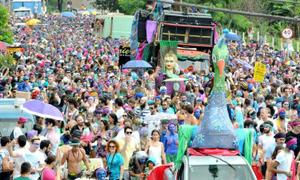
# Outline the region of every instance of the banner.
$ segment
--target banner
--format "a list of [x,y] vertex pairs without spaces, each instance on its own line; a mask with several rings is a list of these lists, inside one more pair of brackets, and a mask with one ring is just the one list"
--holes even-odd
[[130,57],[131,53],[130,48],[129,46],[120,46],[119,51],[119,64],[117,65],[121,66],[125,64],[126,62],[130,61]]
[[119,56],[122,57],[120,56],[125,56],[130,57],[130,52],[131,54],[130,49],[130,47],[128,46],[120,46],[119,51]]
[[147,41],[149,44],[152,43],[157,30],[157,22],[155,21],[147,20],[146,25]]
[[260,83],[264,81],[264,79],[266,72],[266,65],[260,62],[256,62],[255,64],[254,71],[254,79],[256,82],[260,82]]

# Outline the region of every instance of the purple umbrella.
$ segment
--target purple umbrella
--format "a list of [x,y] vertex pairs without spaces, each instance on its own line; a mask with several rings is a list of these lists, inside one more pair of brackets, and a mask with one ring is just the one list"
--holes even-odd
[[49,104],[47,104],[41,101],[37,100],[32,100],[23,104],[22,108],[21,109],[30,114],[31,114],[45,118],[49,118],[51,119],[64,121],[62,113],[55,107]]

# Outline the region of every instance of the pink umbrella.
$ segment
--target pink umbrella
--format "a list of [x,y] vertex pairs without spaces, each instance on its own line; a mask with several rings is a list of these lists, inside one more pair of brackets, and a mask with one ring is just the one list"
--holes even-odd
[[51,63],[51,61],[47,59],[42,62],[46,63]]
[[68,48],[65,50],[69,51],[73,51],[73,48]]
[[41,54],[36,54],[36,57],[40,59],[44,59],[45,57],[45,55]]
[[0,51],[6,51],[7,47],[5,43],[1,41],[0,42]]

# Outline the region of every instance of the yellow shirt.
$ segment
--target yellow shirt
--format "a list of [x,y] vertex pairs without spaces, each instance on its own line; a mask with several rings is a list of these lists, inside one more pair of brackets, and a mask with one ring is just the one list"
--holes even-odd
[[136,142],[132,139],[128,144],[127,142],[126,148],[123,152],[122,150],[125,144],[125,139],[123,138],[117,141],[119,143],[120,149],[121,152],[120,152],[124,160],[124,169],[127,170],[128,170],[129,163],[130,159],[132,156],[134,151],[138,150],[138,144],[136,144]]

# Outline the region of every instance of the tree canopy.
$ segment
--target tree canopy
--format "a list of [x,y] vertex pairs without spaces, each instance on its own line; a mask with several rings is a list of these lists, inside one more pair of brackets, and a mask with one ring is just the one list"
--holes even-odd
[[[299,16],[300,12],[300,7],[288,1],[276,1],[254,0],[182,0],[183,2],[197,4],[206,5],[206,6],[239,10],[251,12],[257,12],[276,15],[294,17]],[[219,23],[228,28],[237,30],[242,32],[246,32],[250,27],[256,28],[263,32],[267,33],[267,32],[273,35],[279,35],[284,27],[293,27],[296,33],[300,31],[298,25],[290,24],[287,22],[276,20],[268,20],[256,17],[248,17],[241,15],[234,15],[226,13],[218,12],[208,12],[212,14],[214,21]],[[109,1],[103,0],[96,0],[97,7],[101,9],[102,8],[112,10],[118,9],[122,12],[126,14],[133,15],[135,11],[140,8],[144,8],[147,0],[114,0]],[[174,0],[179,2],[181,0]]]
[[10,28],[8,23],[9,21],[9,16],[8,9],[3,6],[0,3],[0,18],[1,16],[0,21],[0,41],[2,41],[8,43],[13,43],[13,34]]
[[111,1],[103,0],[96,0],[95,4],[98,9],[108,10],[113,11],[119,10],[121,12],[129,15],[133,15],[137,9],[138,10],[140,8],[144,8],[146,3],[146,0],[109,0]]

